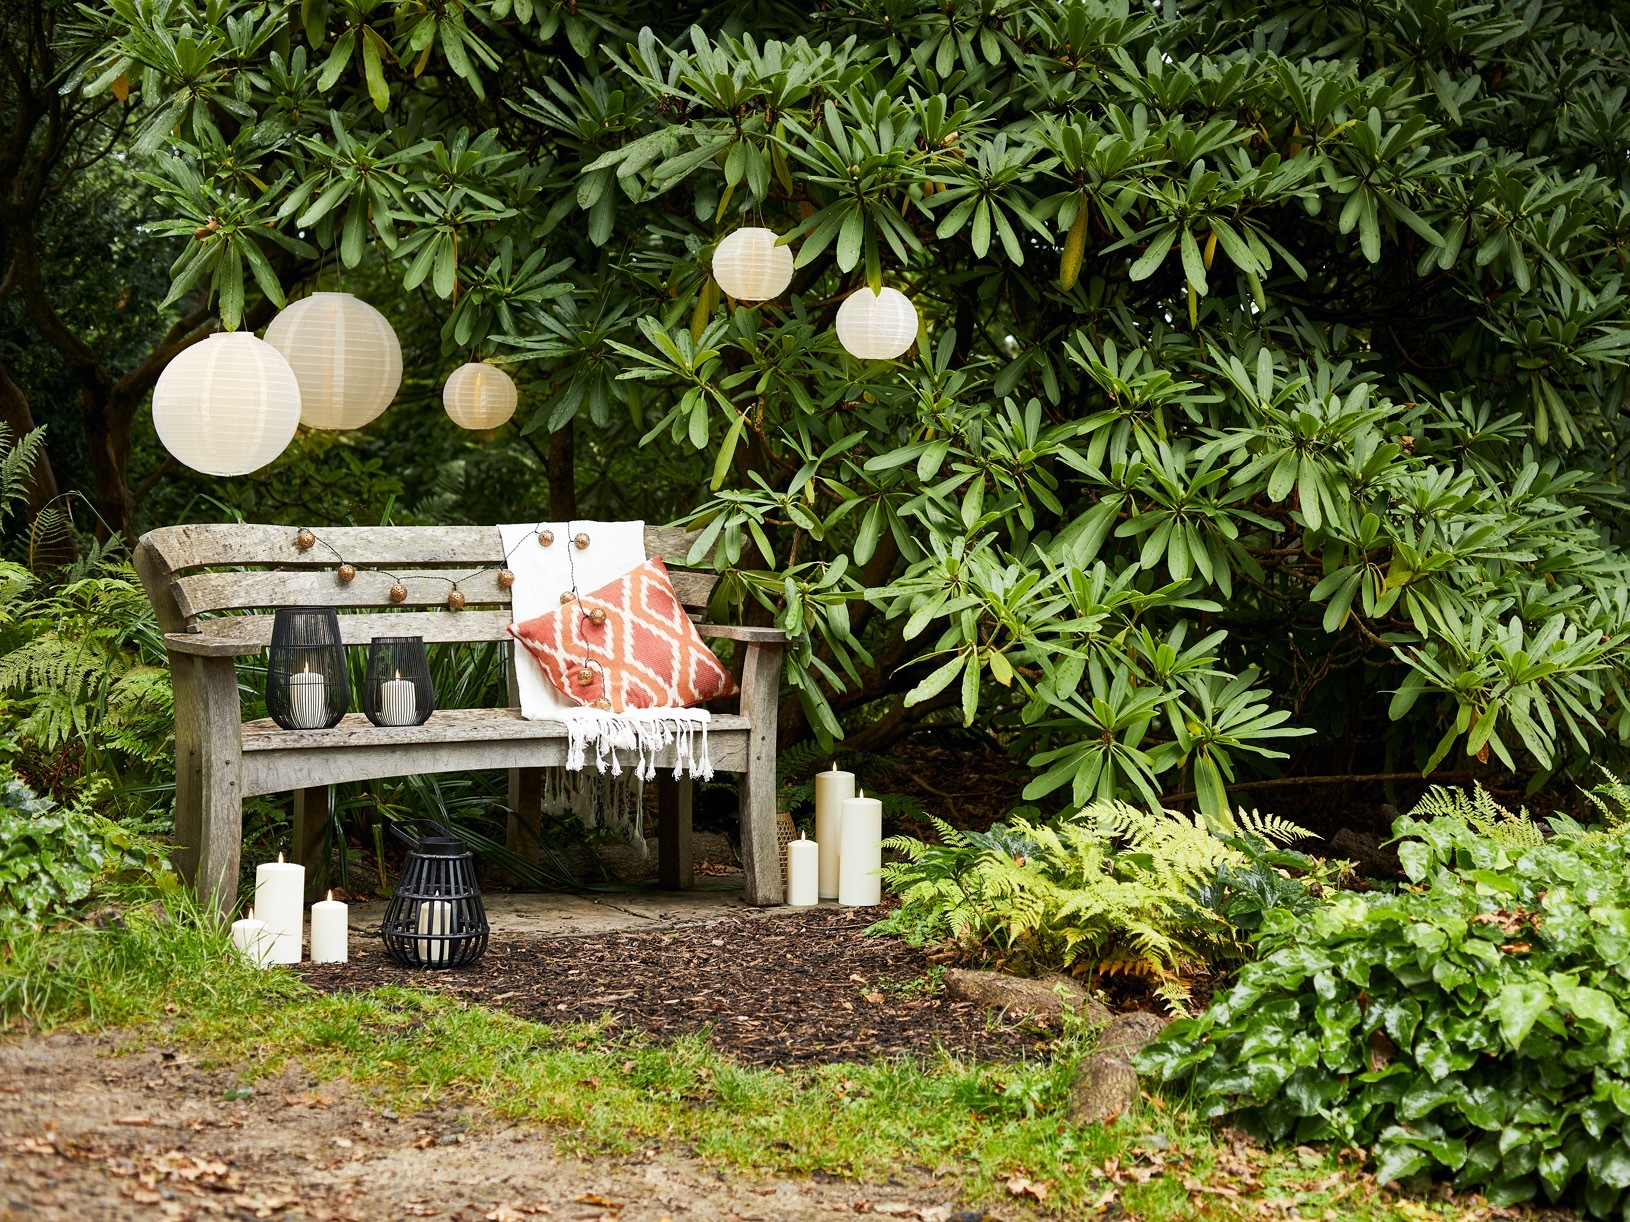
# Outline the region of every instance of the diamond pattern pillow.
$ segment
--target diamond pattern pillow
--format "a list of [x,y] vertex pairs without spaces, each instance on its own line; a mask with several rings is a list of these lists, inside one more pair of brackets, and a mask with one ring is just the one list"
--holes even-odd
[[508,627],[511,634],[536,658],[550,682],[570,700],[580,705],[597,705],[618,712],[636,708],[687,707],[738,692],[736,683],[700,637],[677,596],[661,557],[654,557],[641,566],[556,611]]

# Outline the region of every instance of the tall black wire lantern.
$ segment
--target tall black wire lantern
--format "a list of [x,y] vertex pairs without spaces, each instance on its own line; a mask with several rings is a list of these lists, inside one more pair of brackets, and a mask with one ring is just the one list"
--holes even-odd
[[418,636],[372,638],[361,694],[361,710],[376,726],[410,726],[423,724],[435,709],[435,695],[423,638]]
[[336,610],[323,607],[292,607],[276,611],[267,665],[266,701],[269,714],[278,725],[289,730],[330,729],[342,719],[350,707],[349,675]]
[[462,841],[445,833],[412,841],[408,859],[386,911],[381,930],[388,955],[402,966],[441,969],[465,966],[479,958],[488,946],[489,928],[475,874],[473,855]]

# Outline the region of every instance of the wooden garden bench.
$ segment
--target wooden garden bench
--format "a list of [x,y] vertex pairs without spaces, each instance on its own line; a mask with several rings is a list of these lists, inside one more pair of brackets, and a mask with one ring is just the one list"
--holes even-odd
[[[235,658],[260,652],[269,644],[275,608],[302,605],[336,605],[345,645],[366,646],[375,635],[420,635],[428,642],[502,642],[509,655],[509,700],[516,703],[516,651],[508,634],[510,592],[496,578],[505,556],[497,527],[357,527],[320,529],[319,536],[356,568],[383,567],[398,575],[409,593],[399,605],[382,601],[383,581],[340,581],[333,552],[298,546],[296,528],[269,524],[182,525],[149,532],[136,545],[135,564],[165,636],[174,685],[176,736],[175,865],[223,913],[236,907],[244,798],[292,790],[294,797],[294,858],[308,864],[308,880],[316,887],[332,784],[406,775],[490,769],[509,769],[510,848],[536,858],[544,768],[564,766],[567,728],[559,721],[523,721],[518,708],[439,710],[421,726],[377,727],[355,711],[330,730],[284,731],[269,719],[242,721]],[[712,718],[709,743],[715,770],[740,772],[741,841],[747,903],[764,906],[783,900],[776,827],[776,731],[785,636],[779,629],[697,623],[700,634],[743,643],[740,712]],[[691,886],[691,780],[672,780],[672,748],[658,782],[659,879],[664,887]],[[671,573],[677,593],[693,617],[705,608],[716,577],[678,568]],[[646,528],[646,555],[684,558],[694,537],[679,528]],[[448,573],[458,573],[467,604],[457,611],[447,607]]]

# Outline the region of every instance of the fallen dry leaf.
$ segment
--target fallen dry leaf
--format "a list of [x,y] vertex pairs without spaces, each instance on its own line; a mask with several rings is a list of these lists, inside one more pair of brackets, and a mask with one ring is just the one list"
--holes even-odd
[[573,1199],[582,1203],[598,1206],[615,1212],[620,1211],[625,1207],[625,1203],[613,1200],[595,1193],[585,1193],[577,1196]]
[[1034,1181],[1018,1172],[1008,1174],[1005,1181],[1009,1192],[1015,1196],[1029,1196],[1039,1202],[1045,1200],[1051,1185],[1045,1181]]
[[285,1106],[291,1107],[304,1106],[320,1108],[327,1108],[333,1100],[329,1098],[312,1092],[300,1092],[292,1095],[285,1093],[283,1097]]
[[141,1127],[150,1127],[155,1123],[151,1118],[143,1116],[127,1116],[115,1118],[114,1125]]
[[57,1152],[54,1144],[31,1137],[22,1138],[0,1138],[0,1148],[8,1149],[27,1154],[53,1154]]

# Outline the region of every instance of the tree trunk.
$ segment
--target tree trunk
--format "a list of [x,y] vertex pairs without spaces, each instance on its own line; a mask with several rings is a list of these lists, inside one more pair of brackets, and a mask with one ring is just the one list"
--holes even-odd
[[549,487],[549,516],[556,521],[568,521],[577,517],[577,496],[575,486],[575,422],[569,420],[563,427],[550,434],[546,471]]

